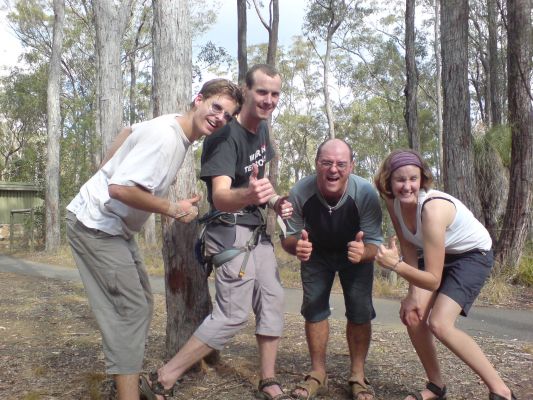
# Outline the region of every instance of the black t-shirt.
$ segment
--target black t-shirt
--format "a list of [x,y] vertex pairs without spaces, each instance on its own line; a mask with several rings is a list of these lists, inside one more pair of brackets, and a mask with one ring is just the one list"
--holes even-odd
[[261,122],[255,134],[247,130],[234,119],[227,124],[227,125],[205,139],[203,143],[200,178],[206,182],[208,193],[208,201],[213,209],[211,178],[215,176],[227,176],[232,179],[231,188],[238,188],[247,187],[253,164],[257,164],[259,168],[258,179],[264,178],[266,165],[273,157],[274,153],[270,142],[268,128],[266,122]]

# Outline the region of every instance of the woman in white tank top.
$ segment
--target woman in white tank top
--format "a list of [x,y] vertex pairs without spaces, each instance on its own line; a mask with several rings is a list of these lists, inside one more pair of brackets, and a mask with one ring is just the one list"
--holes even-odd
[[[482,379],[489,389],[489,400],[512,400],[516,398],[473,339],[454,325],[458,315],[467,314],[491,270],[493,264],[492,243],[488,232],[462,202],[448,194],[430,189],[433,181],[431,170],[419,154],[411,150],[394,150],[384,161],[375,178],[375,183],[380,194],[384,199],[401,246],[401,257],[396,247],[395,238],[391,240],[388,247],[381,245],[375,259],[385,268],[394,271],[410,283],[409,290],[401,305],[400,318],[406,326],[412,342],[427,374],[428,382],[424,390],[409,395],[406,400],[446,399],[446,386],[440,370],[434,339],[438,339],[472,369]],[[423,253],[423,259],[418,259],[419,252]]]

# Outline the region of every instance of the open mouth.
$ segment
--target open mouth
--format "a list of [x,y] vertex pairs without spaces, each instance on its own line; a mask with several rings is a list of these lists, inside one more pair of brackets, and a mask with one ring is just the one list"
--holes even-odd
[[328,182],[337,182],[340,178],[341,177],[335,176],[327,176],[326,179]]
[[216,129],[218,127],[218,123],[215,121],[213,121],[209,119],[207,119],[208,124],[214,129]]

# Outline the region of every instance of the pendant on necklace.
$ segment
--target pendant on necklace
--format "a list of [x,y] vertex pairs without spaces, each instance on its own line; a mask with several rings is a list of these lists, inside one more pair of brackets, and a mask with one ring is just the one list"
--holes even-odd
[[330,215],[332,215],[333,209],[333,207],[329,206],[328,205],[329,210],[330,211],[328,211]]

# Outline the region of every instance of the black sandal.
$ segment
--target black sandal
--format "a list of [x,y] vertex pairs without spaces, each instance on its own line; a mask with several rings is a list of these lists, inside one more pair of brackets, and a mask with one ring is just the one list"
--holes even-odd
[[[489,400],[507,400],[506,398],[495,393],[492,393],[492,391],[489,395]],[[517,400],[517,399],[511,390],[511,400]]]
[[157,400],[156,395],[161,395],[166,399],[170,396],[175,396],[178,383],[177,381],[170,389],[165,389],[162,384],[158,380],[158,375],[157,371],[151,371],[148,375],[148,379],[141,374],[139,380],[140,400]]
[[255,394],[256,399],[269,400],[292,400],[292,397],[285,393],[283,393],[273,396],[263,391],[264,388],[271,386],[279,386],[282,391],[281,385],[276,378],[272,377],[273,378],[267,378],[260,380],[258,385],[258,389]]
[[[429,381],[426,385],[426,389],[433,393],[437,397],[434,399],[430,399],[433,400],[445,400],[447,399],[446,395],[447,391],[446,385],[441,388],[439,387],[435,384]],[[423,400],[423,398],[420,392],[412,392],[414,393],[409,393],[408,396],[412,396],[413,397],[417,400]],[[497,399],[489,399],[492,400],[499,400]]]

